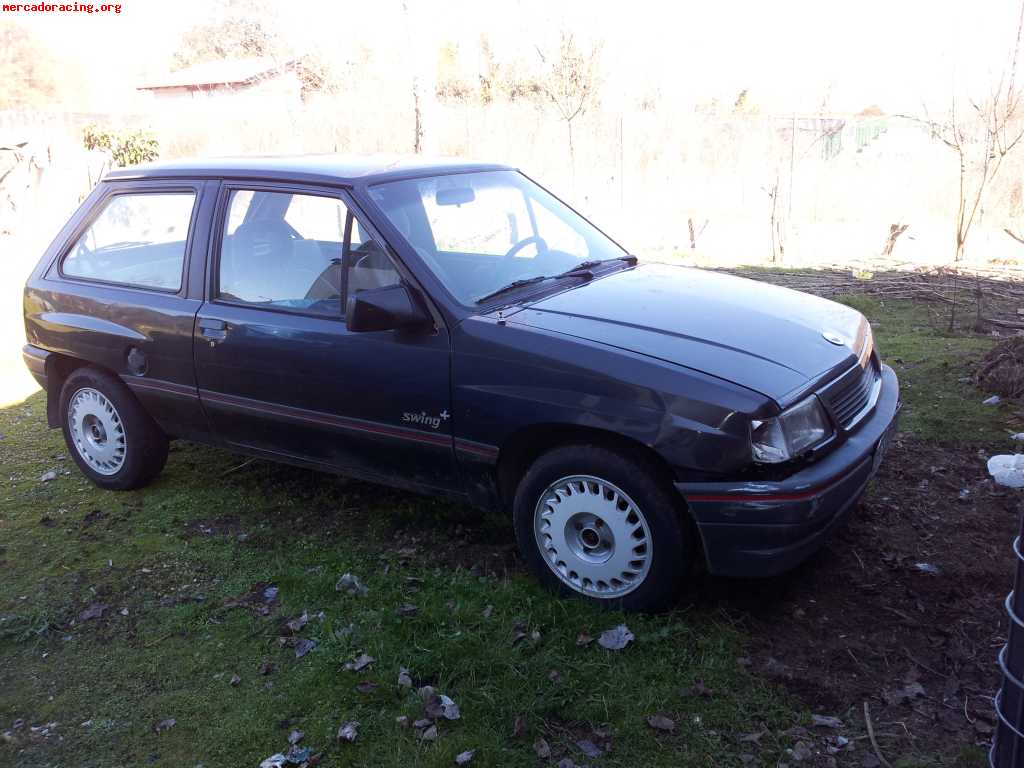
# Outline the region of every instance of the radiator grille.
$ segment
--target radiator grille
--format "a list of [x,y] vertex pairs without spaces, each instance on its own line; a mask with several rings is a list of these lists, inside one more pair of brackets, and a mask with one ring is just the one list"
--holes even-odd
[[877,386],[880,376],[872,360],[866,367],[846,375],[825,393],[825,399],[836,421],[845,429],[850,428],[867,408],[873,404],[873,399],[877,397]]

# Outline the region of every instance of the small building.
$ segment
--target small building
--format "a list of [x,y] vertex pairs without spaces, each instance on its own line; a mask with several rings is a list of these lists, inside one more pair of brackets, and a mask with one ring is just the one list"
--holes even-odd
[[138,87],[139,91],[152,94],[158,103],[174,107],[186,106],[188,102],[206,108],[222,107],[231,109],[248,106],[291,108],[300,106],[302,94],[302,83],[298,70],[299,60],[277,61],[267,56],[241,59],[228,59],[197,64],[168,74]]

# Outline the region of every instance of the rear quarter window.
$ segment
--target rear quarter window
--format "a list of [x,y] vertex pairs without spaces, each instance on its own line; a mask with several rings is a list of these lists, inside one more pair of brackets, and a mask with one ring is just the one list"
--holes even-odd
[[185,251],[196,195],[192,192],[142,192],[116,194],[105,201],[99,213],[66,254],[61,264],[61,273],[67,276],[176,292],[181,288]]

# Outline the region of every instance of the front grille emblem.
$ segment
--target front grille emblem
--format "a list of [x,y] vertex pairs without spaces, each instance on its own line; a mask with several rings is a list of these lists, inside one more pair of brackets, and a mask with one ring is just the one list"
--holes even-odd
[[830,330],[824,330],[821,335],[829,342],[835,345],[842,346],[847,342],[842,335],[837,332]]

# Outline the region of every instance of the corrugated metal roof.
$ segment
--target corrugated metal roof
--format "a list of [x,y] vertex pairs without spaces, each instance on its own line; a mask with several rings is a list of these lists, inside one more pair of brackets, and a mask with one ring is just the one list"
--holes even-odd
[[206,87],[218,85],[244,85],[287,70],[295,65],[295,60],[277,61],[267,56],[241,59],[228,59],[197,64],[171,73],[150,83],[136,87],[140,90],[151,90],[180,87]]

